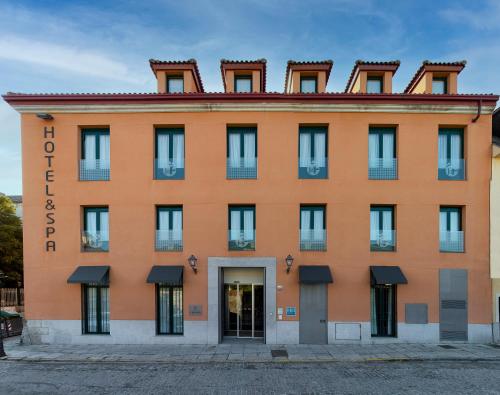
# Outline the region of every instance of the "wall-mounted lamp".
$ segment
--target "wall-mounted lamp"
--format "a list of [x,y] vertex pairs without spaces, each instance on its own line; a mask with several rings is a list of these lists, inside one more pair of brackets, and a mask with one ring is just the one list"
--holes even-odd
[[188,259],[189,264],[192,269],[195,272],[193,273],[197,273],[197,261],[198,259],[192,254]]
[[47,113],[37,113],[36,116],[41,119],[46,120],[53,120],[53,116],[51,114]]
[[286,270],[287,274],[289,273],[293,264],[294,258],[289,254],[285,259],[286,264],[287,268]]

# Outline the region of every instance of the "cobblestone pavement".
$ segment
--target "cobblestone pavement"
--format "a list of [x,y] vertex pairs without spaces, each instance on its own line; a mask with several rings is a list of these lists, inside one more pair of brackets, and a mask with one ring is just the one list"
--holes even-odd
[[244,362],[183,364],[171,363],[153,363],[79,362],[34,362],[2,360],[0,364],[0,394],[134,394],[153,394],[164,393],[187,394],[307,394],[337,393],[350,394],[478,394],[500,394],[500,364],[495,361],[457,361],[439,362],[435,361],[371,362],[249,363]]
[[157,362],[166,363],[243,362],[257,363],[262,362],[354,362],[402,360],[445,361],[491,361],[496,360],[500,365],[500,345],[474,344],[450,344],[434,345],[412,344],[348,345],[289,345],[285,346],[258,344],[241,344],[195,345],[191,346],[177,345],[19,345],[19,338],[12,338],[5,341],[5,349],[9,360],[84,362],[92,361],[153,363]]

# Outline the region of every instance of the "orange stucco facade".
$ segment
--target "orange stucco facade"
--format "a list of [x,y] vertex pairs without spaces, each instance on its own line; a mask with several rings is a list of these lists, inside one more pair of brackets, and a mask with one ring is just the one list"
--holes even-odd
[[[472,123],[475,114],[422,111],[406,112],[403,102],[399,110],[307,111],[265,111],[266,103],[259,110],[181,111],[51,111],[54,120],[39,119],[33,111],[22,111],[23,196],[24,212],[25,312],[27,321],[81,320],[81,287],[66,281],[78,266],[109,265],[110,321],[155,320],[155,286],[145,282],[152,265],[184,265],[184,320],[207,322],[209,282],[207,264],[209,257],[276,257],[276,307],[297,306],[296,317],[283,316],[282,321],[300,321],[300,295],[298,265],[328,265],[335,281],[328,285],[328,322],[370,322],[370,265],[399,265],[409,283],[397,286],[397,323],[404,323],[406,303],[428,304],[428,323],[439,323],[439,270],[460,268],[468,271],[468,324],[492,325],[491,280],[489,274],[489,187],[491,171],[491,114],[485,113]],[[257,127],[258,155],[257,179],[226,179],[227,127],[232,125],[252,125]],[[182,125],[185,136],[185,177],[181,180],[155,180],[153,170],[156,126]],[[107,126],[110,134],[110,181],[79,181],[81,127]],[[299,125],[323,125],[328,127],[328,179],[298,179]],[[370,126],[395,126],[399,176],[395,180],[368,180],[368,133]],[[438,129],[445,126],[463,127],[467,177],[462,181],[438,181]],[[156,205],[183,205],[183,252],[155,251],[155,209]],[[228,251],[228,206],[232,204],[255,204],[255,251]],[[301,251],[299,247],[300,204],[322,204],[326,206],[327,251]],[[83,252],[81,246],[82,206],[109,206],[109,252]],[[370,204],[395,205],[396,250],[391,252],[370,251]],[[464,253],[442,253],[439,247],[439,210],[441,205],[463,207],[465,249]],[[44,130],[54,127],[54,148],[50,187],[55,207],[55,232],[49,238],[56,241],[56,251],[46,251],[46,160]],[[192,253],[198,258],[198,271],[194,274],[186,260]],[[189,316],[188,305],[202,305],[201,315]],[[295,258],[290,273],[286,272],[285,258],[289,253]]]

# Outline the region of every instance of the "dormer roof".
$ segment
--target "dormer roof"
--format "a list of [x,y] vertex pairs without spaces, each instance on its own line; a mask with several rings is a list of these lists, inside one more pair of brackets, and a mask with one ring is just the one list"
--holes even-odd
[[300,61],[290,60],[287,62],[287,66],[285,80],[285,92],[286,92],[290,77],[292,71],[326,71],[326,80],[325,84],[327,84],[333,65],[333,60],[311,61]]
[[405,87],[404,93],[409,93],[417,84],[421,80],[423,76],[426,72],[456,72],[457,74],[461,72],[465,66],[467,62],[465,60],[452,62],[432,62],[428,60],[424,60],[419,68],[406,88]]
[[344,92],[347,93],[351,91],[353,83],[354,83],[360,71],[371,71],[382,72],[389,71],[395,74],[400,64],[400,60],[388,61],[371,61],[357,60],[352,70],[349,78]]
[[221,59],[220,63],[221,73],[224,87],[224,91],[226,91],[226,70],[260,70],[260,75],[261,91],[265,93],[266,89],[267,70],[266,68],[267,60],[263,58],[255,60],[235,60]]
[[194,79],[198,92],[204,93],[204,89],[200,73],[195,59],[191,59],[179,61],[166,61],[154,59],[150,59],[149,62],[153,72],[157,77],[157,71],[162,70],[191,70],[193,75]]

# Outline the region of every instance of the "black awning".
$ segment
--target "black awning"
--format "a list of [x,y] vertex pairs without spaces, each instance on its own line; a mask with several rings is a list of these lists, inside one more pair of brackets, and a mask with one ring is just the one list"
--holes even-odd
[[307,265],[309,266],[299,266],[299,282],[303,284],[314,284],[329,283],[333,283],[333,280],[329,266],[323,265],[317,266],[313,266]]
[[149,283],[158,283],[172,285],[183,285],[183,266],[153,266],[148,276],[147,281]]
[[407,284],[407,280],[399,266],[370,266],[371,281],[371,285],[401,284]]
[[109,283],[109,266],[79,266],[67,280],[68,283],[80,283],[87,284],[108,285]]

